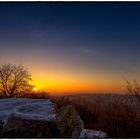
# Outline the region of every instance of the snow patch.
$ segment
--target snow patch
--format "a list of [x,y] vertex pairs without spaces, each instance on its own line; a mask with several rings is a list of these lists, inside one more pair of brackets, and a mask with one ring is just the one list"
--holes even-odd
[[54,112],[55,114],[54,105],[52,104],[45,103],[41,103],[37,102],[39,103],[29,103],[25,105],[17,106],[14,110],[13,116],[14,114],[14,116],[30,120],[40,120],[49,121],[53,121],[57,120],[54,118],[56,118]]
[[83,129],[80,134],[79,138],[106,138],[107,136],[108,135],[104,132],[91,130],[89,129]]
[[4,121],[5,124],[8,118],[11,114],[14,115],[21,117],[27,118],[30,119],[35,119],[44,120],[44,119],[48,121],[52,121],[56,120],[55,113],[55,107],[53,103],[48,99],[36,99],[18,98],[12,98],[8,99],[0,99],[0,120]]

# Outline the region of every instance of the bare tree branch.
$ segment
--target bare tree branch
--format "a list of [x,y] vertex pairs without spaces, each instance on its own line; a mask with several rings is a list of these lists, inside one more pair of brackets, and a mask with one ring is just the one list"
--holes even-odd
[[18,93],[19,94],[24,92],[27,91],[31,90],[31,88],[28,88],[32,86],[28,83],[33,79],[31,79],[31,75],[29,74],[28,70],[23,67],[24,66],[18,65],[18,66],[10,64],[4,64],[6,65],[1,65],[0,70],[0,91],[8,97],[12,97]]

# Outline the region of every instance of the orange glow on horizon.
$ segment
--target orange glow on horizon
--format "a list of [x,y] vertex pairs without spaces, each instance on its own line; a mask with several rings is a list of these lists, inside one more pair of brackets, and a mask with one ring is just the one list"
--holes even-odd
[[82,92],[81,93],[85,92],[86,93],[91,92],[89,93],[96,92],[102,92],[100,93],[109,92],[123,92],[125,90],[123,86],[117,85],[100,85],[96,84],[92,85],[88,84],[76,83],[78,84],[71,83],[55,82],[41,81],[43,82],[39,81],[35,81],[33,82],[36,86],[37,87],[33,90],[36,91],[38,90],[36,89],[44,90],[48,92],[55,93],[59,93],[63,92],[62,93],[66,92],[73,93],[78,93]]
[[125,82],[118,76],[115,77],[115,76],[111,74],[109,75],[103,75],[105,74],[97,71],[96,70],[94,75],[90,73],[86,72],[83,72],[83,73],[79,71],[79,73],[75,72],[76,73],[69,72],[65,70],[66,71],[61,71],[57,70],[47,71],[38,69],[34,69],[34,71],[32,71],[33,79],[32,83],[34,84],[37,89],[42,90],[44,90],[51,93],[63,93],[67,92],[72,93],[89,93],[100,92],[102,93],[107,92],[105,93],[110,92],[117,93],[117,92],[121,93],[125,91]]

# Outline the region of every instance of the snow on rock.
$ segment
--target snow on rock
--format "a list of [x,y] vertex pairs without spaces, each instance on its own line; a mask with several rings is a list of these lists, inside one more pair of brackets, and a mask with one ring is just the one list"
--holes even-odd
[[76,110],[71,106],[64,107],[63,109],[56,112],[56,107],[54,103],[53,103],[48,99],[36,99],[16,98],[12,98],[8,99],[1,99],[0,102],[0,118],[4,123],[3,134],[3,138],[12,138],[10,137],[17,138],[61,138],[59,137],[66,138],[97,138],[106,138],[107,134],[103,132],[86,129],[83,129],[84,125],[84,124]]
[[0,120],[4,121],[5,124],[8,118],[11,114],[15,116],[33,119],[40,119],[55,120],[55,114],[54,116],[55,108],[55,107],[53,103],[48,99],[34,99],[18,98],[12,98],[8,99],[1,99],[0,102]]
[[[51,100],[45,99],[10,99],[6,101],[3,100],[2,103],[1,101],[2,107],[1,106],[2,114],[4,114],[4,111],[3,111],[5,108],[5,115],[1,115],[0,114],[0,118],[4,118],[4,116],[5,116],[6,119],[3,131],[3,137],[9,137],[7,138],[14,137],[18,137],[37,138],[43,138],[41,137],[49,138],[56,137],[59,135],[59,131],[57,127],[56,110],[55,104],[50,101]],[[20,130],[21,131],[17,133],[18,130]],[[6,106],[7,104],[7,108]]]
[[39,102],[37,103],[28,103],[28,104],[15,107],[14,112],[15,113],[11,114],[17,117],[19,117],[29,120],[39,120],[50,121],[54,121],[56,120],[55,116],[54,112],[55,114],[55,109],[54,104],[48,104],[48,102],[46,103]]
[[83,139],[90,138],[96,138],[94,139],[102,138],[106,138],[107,136],[108,135],[104,132],[91,130],[89,129],[83,129],[80,134],[79,138],[85,138]]

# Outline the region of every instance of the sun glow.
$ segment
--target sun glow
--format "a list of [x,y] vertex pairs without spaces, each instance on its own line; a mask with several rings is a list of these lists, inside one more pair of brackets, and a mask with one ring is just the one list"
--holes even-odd
[[[84,93],[91,93],[96,92],[94,93],[101,92],[120,92],[124,90],[123,82],[120,82],[120,80],[119,76],[114,76],[111,74],[108,76],[107,74],[105,75],[102,73],[95,71],[95,73],[88,73],[88,71],[84,72],[88,74],[81,73],[79,71],[79,75],[75,72],[72,73],[64,71],[60,72],[62,71],[57,70],[57,74],[55,71],[50,72],[37,70],[36,71],[32,71],[33,75],[33,81],[30,83],[35,86],[33,87],[36,88],[32,90],[35,92],[37,92],[41,90],[51,93],[51,94],[56,93]],[[35,69],[36,68],[32,69],[35,70]],[[111,80],[114,79],[116,80]],[[109,84],[110,83],[112,84]]]
[[34,86],[33,91],[37,91],[37,88],[35,87]]

